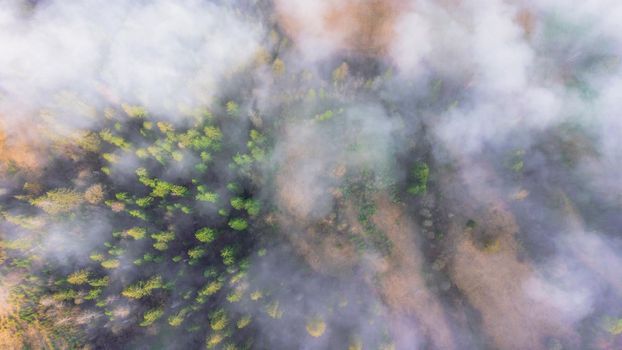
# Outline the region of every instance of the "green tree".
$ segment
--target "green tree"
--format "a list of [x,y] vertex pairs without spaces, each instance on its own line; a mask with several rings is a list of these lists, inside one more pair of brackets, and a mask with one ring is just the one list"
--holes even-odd
[[223,264],[227,265],[231,265],[235,263],[235,249],[231,246],[226,246],[228,247],[224,247],[221,251],[221,256],[223,260]]
[[178,327],[184,320],[189,311],[190,311],[189,308],[184,308],[177,313],[169,317],[168,320],[169,325],[173,326],[174,327]]
[[239,197],[235,197],[230,200],[231,206],[235,209],[240,210],[244,208],[245,204],[245,202],[243,198]]
[[134,227],[130,229],[129,229],[125,232],[126,234],[127,235],[135,239],[135,240],[139,240],[145,237],[146,231],[146,229],[142,227]]
[[168,249],[168,243],[174,240],[175,236],[174,232],[170,231],[166,231],[157,233],[150,235],[152,236],[150,237],[156,241],[153,245],[155,249],[162,251]]
[[195,260],[199,259],[204,256],[207,252],[204,248],[200,247],[194,247],[189,250],[188,251],[188,255],[191,259]]
[[153,290],[162,288],[162,278],[159,276],[155,276],[146,281],[139,281],[136,283],[127,287],[121,294],[127,298],[136,299],[140,299],[151,294]]
[[319,316],[315,316],[313,317],[307,321],[306,327],[307,331],[311,336],[315,337],[319,337],[323,335],[326,329],[326,325],[324,321]]
[[244,206],[250,216],[256,216],[260,211],[261,207],[260,202],[254,199],[247,199],[244,204]]
[[229,319],[224,309],[220,309],[210,314],[209,318],[210,320],[210,326],[214,331],[218,331],[222,330],[228,325],[229,321]]
[[231,220],[230,220],[228,224],[232,229],[239,231],[245,230],[248,226],[248,221],[242,218],[235,218]]
[[109,259],[101,262],[101,266],[106,269],[114,269],[119,267],[120,265],[120,261],[117,259]]
[[422,163],[417,163],[414,167],[411,172],[414,182],[408,189],[408,193],[415,195],[421,195],[427,193],[427,188],[429,176],[429,168],[426,163],[420,162]]
[[156,321],[161,318],[164,313],[163,309],[162,307],[158,307],[149,310],[145,312],[143,316],[143,320],[140,324],[140,326],[144,327],[148,326],[152,324]]
[[71,284],[78,285],[86,284],[88,281],[89,275],[89,271],[84,269],[77,271],[69,275],[67,279],[67,282]]
[[215,203],[218,201],[219,197],[217,193],[213,192],[204,192],[196,195],[196,200],[209,202],[211,203]]
[[205,243],[209,243],[215,240],[217,236],[217,231],[211,228],[205,228],[198,230],[195,234],[195,236],[200,242]]
[[238,320],[236,324],[237,328],[242,329],[246,327],[251,322],[252,318],[250,315],[244,315]]

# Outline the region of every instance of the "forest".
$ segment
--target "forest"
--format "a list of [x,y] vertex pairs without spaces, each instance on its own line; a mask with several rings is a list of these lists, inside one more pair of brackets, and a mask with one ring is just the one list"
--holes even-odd
[[109,1],[8,0],[0,9],[0,349],[342,349],[347,350],[622,349],[622,185],[620,181],[622,82],[622,6],[605,0],[590,0],[578,5],[555,0],[416,1],[412,0],[257,0]]

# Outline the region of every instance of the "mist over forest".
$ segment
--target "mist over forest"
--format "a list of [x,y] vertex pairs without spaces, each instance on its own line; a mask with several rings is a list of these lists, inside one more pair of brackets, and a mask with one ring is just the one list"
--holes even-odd
[[509,350],[622,349],[622,11],[622,2],[609,0],[219,0],[0,0],[0,349],[150,349]]

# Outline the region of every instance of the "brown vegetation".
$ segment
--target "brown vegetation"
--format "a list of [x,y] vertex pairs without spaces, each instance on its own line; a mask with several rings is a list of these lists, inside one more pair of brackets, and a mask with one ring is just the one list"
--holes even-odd
[[[330,49],[342,52],[376,56],[382,56],[386,54],[396,35],[396,22],[403,13],[416,9],[416,1],[400,0],[349,0],[334,2],[322,0],[310,2],[314,5],[303,5],[285,0],[275,0],[278,22],[287,34],[297,42],[308,42],[328,45]],[[516,23],[522,28],[527,36],[531,35],[535,26],[534,16],[528,7],[522,5],[522,0],[507,1],[513,4],[521,4],[515,18]],[[462,0],[437,0],[439,5],[450,10],[458,8]]]
[[326,181],[320,177],[330,173],[330,164],[323,159],[331,159],[324,147],[309,147],[318,141],[312,125],[303,125],[299,127],[291,127],[284,133],[283,153],[277,178],[277,199],[281,207],[291,215],[303,226],[307,223],[313,221],[318,204],[329,199],[330,195],[322,185]]
[[34,142],[26,130],[30,126],[24,123],[17,127],[11,126],[10,133],[7,131],[9,126],[2,123],[0,115],[0,173],[6,171],[8,167],[12,165],[21,168],[32,170],[36,170],[40,165],[40,155],[43,147]]
[[[519,257],[520,247],[516,239],[519,228],[513,216],[502,200],[502,195],[495,190],[495,175],[485,163],[474,166],[475,162],[470,162],[470,167],[480,169],[477,177],[462,179],[469,189],[477,192],[480,198],[487,198],[486,202],[478,203],[468,202],[468,195],[463,188],[459,192],[454,181],[446,179],[445,187],[454,189],[454,211],[461,214],[451,220],[448,233],[449,239],[448,247],[453,253],[449,270],[452,280],[468,301],[482,316],[483,329],[497,348],[508,349],[546,349],[545,340],[549,337],[571,336],[569,326],[550,305],[534,299],[525,290],[526,283],[537,275],[530,264]],[[472,225],[467,224],[472,219]]]
[[103,199],[105,194],[103,188],[101,184],[96,184],[91,186],[85,191],[85,192],[84,196],[85,200],[91,204],[99,204]]
[[0,276],[0,349],[13,350],[17,350],[26,348],[41,349],[66,349],[69,347],[64,344],[53,342],[50,337],[50,332],[37,321],[29,323],[22,321],[18,315],[19,311],[19,303],[14,300],[11,295],[11,289],[22,281],[22,276],[17,273],[13,273],[7,276]]
[[423,267],[424,261],[421,250],[416,242],[417,232],[416,226],[406,216],[401,206],[391,202],[387,196],[378,196],[376,201],[378,209],[374,216],[374,221],[387,236],[394,245],[391,254],[388,258],[388,267],[384,273],[380,274],[380,287],[379,291],[392,311],[403,316],[414,316],[421,324],[425,334],[438,349],[456,349],[450,326],[443,307],[437,296],[432,293],[427,286],[423,274]]
[[279,22],[287,34],[296,40],[312,40],[318,42],[330,42],[341,50],[350,51],[372,55],[383,55],[393,35],[393,22],[407,1],[399,0],[374,0],[370,1],[350,0],[338,2],[319,1],[310,8],[281,0],[277,0],[276,7]]

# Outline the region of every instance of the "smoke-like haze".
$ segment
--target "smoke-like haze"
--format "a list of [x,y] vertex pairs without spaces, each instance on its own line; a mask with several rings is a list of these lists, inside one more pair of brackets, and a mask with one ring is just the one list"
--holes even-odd
[[[162,114],[177,112],[181,108],[190,108],[209,104],[219,92],[219,82],[251,62],[257,52],[262,35],[262,25],[251,19],[246,19],[227,5],[198,1],[156,1],[138,2],[116,1],[91,1],[77,2],[45,1],[30,5],[26,2],[8,1],[1,5],[0,20],[2,51],[0,90],[2,94],[0,110],[5,119],[18,120],[40,114],[43,108],[53,115],[51,125],[87,127],[95,123],[95,112],[88,108],[80,108],[81,104],[100,108],[112,103],[137,104]],[[63,95],[73,96],[74,101],[63,101]]]
[[[58,134],[68,137],[75,132],[97,131],[107,123],[132,123],[132,107],[183,128],[204,110],[223,115],[224,148],[252,150],[253,142],[268,145],[264,155],[252,155],[262,164],[246,173],[244,195],[260,198],[266,211],[253,219],[250,231],[260,237],[253,244],[270,247],[269,253],[246,256],[251,266],[243,282],[262,296],[226,306],[232,312],[252,315],[256,341],[249,347],[277,349],[612,349],[621,347],[622,279],[621,225],[622,97],[622,6],[615,1],[589,0],[577,4],[558,0],[417,1],[413,0],[273,1],[25,1],[11,0],[0,4],[0,153],[0,205],[6,219],[1,238],[18,239],[24,231],[9,225],[34,212],[15,201],[23,187],[29,201],[44,194],[27,188],[12,167],[36,164],[40,171],[22,176],[51,188],[72,188],[82,194],[99,179],[130,192],[136,168],[143,166],[140,153],[151,146],[137,138],[109,155],[116,158],[106,177],[83,162],[74,170],[51,155],[59,148]],[[109,238],[116,223],[108,210],[91,206],[87,219],[33,227],[46,233],[32,249],[39,255],[34,267],[44,270],[47,263],[66,273],[89,260],[89,254]],[[138,304],[127,303],[116,321],[106,322],[107,335],[126,335],[112,344],[137,344],[155,334],[129,331]],[[109,273],[117,289],[141,276],[133,262],[146,254],[149,246],[126,244],[119,258],[121,268]],[[152,176],[171,181],[197,177],[194,165],[202,160],[188,149],[176,155],[183,160],[165,166]],[[237,171],[234,164],[220,159],[210,164],[212,190],[228,201],[227,189]],[[207,218],[201,226],[223,221],[216,209],[196,201],[188,205]],[[199,283],[162,262],[162,274],[174,276],[190,289]],[[176,342],[164,332],[157,337],[166,348],[195,347],[191,340]],[[169,229],[192,230],[198,223],[165,217]],[[245,140],[250,130],[264,132],[268,141]],[[98,330],[90,329],[91,338],[101,346]],[[69,174],[94,170],[76,181]],[[182,302],[181,291],[174,291],[174,300]],[[2,283],[0,297],[10,294]]]

